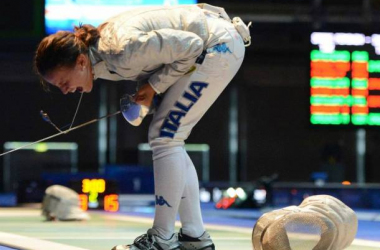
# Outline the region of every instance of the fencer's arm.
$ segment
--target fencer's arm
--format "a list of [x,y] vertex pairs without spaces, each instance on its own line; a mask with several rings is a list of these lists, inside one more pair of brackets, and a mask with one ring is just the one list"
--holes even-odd
[[145,107],[150,107],[152,103],[154,96],[156,93],[149,83],[146,83],[142,85],[141,86],[138,90],[134,96],[134,100],[137,104],[147,106]]
[[132,58],[130,67],[138,67],[157,66],[164,65],[160,70],[151,75],[148,81],[152,88],[159,94],[164,92],[181,77],[194,65],[197,58],[203,51],[203,40],[197,35],[191,32],[169,29],[159,29],[147,33],[145,32],[140,34],[129,41],[126,47],[130,51]]

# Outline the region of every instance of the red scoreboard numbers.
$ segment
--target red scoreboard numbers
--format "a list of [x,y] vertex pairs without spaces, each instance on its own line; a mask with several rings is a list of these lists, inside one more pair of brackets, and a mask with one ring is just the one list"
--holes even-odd
[[119,196],[116,194],[107,194],[107,184],[106,180],[102,179],[82,179],[82,188],[81,192],[84,193],[79,195],[80,199],[80,203],[81,209],[85,211],[90,208],[94,209],[101,208],[100,204],[102,204],[105,211],[112,212],[117,212],[119,209]]

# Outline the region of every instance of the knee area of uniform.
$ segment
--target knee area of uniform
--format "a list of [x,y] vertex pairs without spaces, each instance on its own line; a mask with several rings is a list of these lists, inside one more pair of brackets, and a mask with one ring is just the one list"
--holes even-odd
[[184,146],[184,142],[182,141],[167,140],[162,138],[158,138],[156,139],[148,141],[151,148],[153,156],[153,160],[157,160],[163,157],[170,155],[179,153],[183,153],[185,151]]

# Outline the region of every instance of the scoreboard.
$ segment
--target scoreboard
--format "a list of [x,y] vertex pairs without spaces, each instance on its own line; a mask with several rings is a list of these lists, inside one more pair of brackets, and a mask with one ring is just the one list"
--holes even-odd
[[119,211],[119,197],[116,182],[99,178],[86,178],[81,180],[74,180],[70,182],[70,186],[79,194],[80,206],[83,211],[92,210],[103,210],[109,212],[115,212]]
[[310,64],[310,121],[313,124],[324,125],[343,125],[366,126],[380,126],[380,34],[344,33],[318,32],[313,32],[310,38],[311,43]]
[[[52,34],[60,30],[65,30],[72,31],[74,27],[79,25],[81,23],[94,25],[92,26],[97,26],[109,18],[125,11],[131,10],[137,7],[148,6],[161,6],[191,4],[196,4],[198,0],[44,0],[45,4],[45,10],[44,14],[45,20],[45,30],[47,34]],[[16,19],[8,22],[13,24],[13,23],[18,20],[16,17]],[[19,22],[22,27],[26,26],[24,21],[24,23]]]

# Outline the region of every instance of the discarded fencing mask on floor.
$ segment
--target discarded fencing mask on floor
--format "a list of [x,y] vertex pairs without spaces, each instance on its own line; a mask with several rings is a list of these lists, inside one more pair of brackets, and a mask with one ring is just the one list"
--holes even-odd
[[78,193],[73,190],[63,186],[57,185],[53,185],[46,189],[42,204],[42,215],[46,217],[46,219],[50,221],[53,220],[69,221],[78,220],[89,220],[89,215],[80,208],[80,202]]
[[358,221],[355,212],[338,199],[327,195],[315,195],[307,198],[298,206],[291,206],[276,210],[266,213],[259,218],[253,230],[252,237],[253,248],[256,250],[341,250],[351,245],[355,237],[358,226]]

